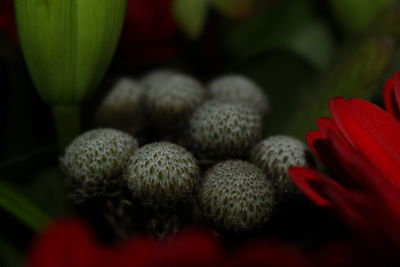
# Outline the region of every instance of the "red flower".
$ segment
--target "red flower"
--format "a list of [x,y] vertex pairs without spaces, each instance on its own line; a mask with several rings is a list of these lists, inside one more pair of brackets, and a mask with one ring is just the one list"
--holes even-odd
[[[106,267],[115,266],[122,267],[145,266],[228,266],[290,266],[303,267],[310,266],[310,257],[297,249],[275,241],[263,240],[248,243],[232,252],[225,251],[218,240],[208,231],[196,229],[188,229],[165,241],[156,241],[147,237],[137,237],[127,242],[113,246],[107,246],[97,241],[87,225],[79,220],[72,218],[56,221],[36,239],[31,248],[27,262],[27,267],[65,267],[69,266],[80,267]],[[334,256],[340,254],[330,253]]]
[[388,80],[385,86],[384,91],[384,98],[386,110],[392,114],[398,119],[400,119],[400,72],[398,72],[394,74],[392,78]]
[[0,32],[2,31],[8,34],[13,41],[17,41],[16,24],[15,25],[14,15],[13,4],[13,0],[1,0],[0,3]]
[[175,38],[177,30],[177,25],[172,16],[172,6],[173,0],[128,0],[128,5],[125,24],[121,39],[121,49],[124,56],[128,56],[131,59],[146,62],[166,59],[177,52],[177,46]]
[[98,241],[85,223],[73,218],[56,221],[46,230],[41,235],[34,243],[28,257],[27,267],[68,267],[72,266],[77,267],[103,267],[116,266],[120,267],[145,266],[212,266],[219,262],[222,252],[218,242],[210,232],[194,229],[184,231],[171,240],[158,242],[147,237],[137,237],[127,242],[114,247],[104,245]]
[[295,167],[290,169],[290,175],[300,189],[317,205],[330,208],[335,212],[351,227],[361,235],[376,244],[385,244],[387,248],[389,243],[398,247],[400,246],[400,177],[400,124],[392,115],[373,104],[360,99],[352,99],[334,98],[329,104],[332,119],[326,118],[320,118],[317,122],[319,131],[307,133],[307,141],[314,154],[322,161],[336,179],[332,179],[324,174],[312,169]]

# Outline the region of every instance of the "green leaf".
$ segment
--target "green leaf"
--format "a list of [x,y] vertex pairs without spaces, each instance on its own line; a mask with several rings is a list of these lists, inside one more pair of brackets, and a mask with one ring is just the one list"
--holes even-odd
[[211,0],[211,3],[213,6],[215,8],[224,15],[230,17],[236,18],[240,17],[244,17],[248,15],[254,7],[257,0]]
[[282,44],[282,47],[285,47],[289,50],[305,58],[317,67],[321,69],[326,69],[330,63],[332,55],[334,50],[333,39],[329,32],[328,28],[323,24],[318,21],[315,21],[311,23],[303,26],[297,33],[292,36],[286,44]]
[[385,38],[379,37],[372,37],[360,43],[356,43],[347,47],[344,53],[322,79],[320,86],[303,91],[303,93],[298,99],[296,106],[292,107],[292,118],[288,122],[285,132],[290,135],[294,135],[300,138],[304,138],[306,132],[315,129],[315,120],[319,117],[329,115],[328,108],[328,101],[335,96],[341,96],[346,98],[355,97],[361,98],[369,100],[373,97],[377,89],[383,86],[383,78],[390,65],[395,49],[393,42]]
[[230,71],[234,73],[240,73],[250,78],[254,81],[262,88],[269,99],[270,107],[270,111],[264,124],[265,128],[264,133],[268,135],[275,134],[281,134],[282,129],[293,113],[293,108],[302,92],[302,85],[306,84],[311,78],[318,74],[317,69],[306,59],[294,53],[284,50],[274,50],[260,54],[235,67]]
[[367,30],[368,26],[375,20],[377,15],[384,9],[397,0],[329,0],[330,4],[337,19],[339,21],[343,28],[352,33],[361,33]]
[[299,32],[305,25],[309,25],[312,20],[312,3],[308,0],[283,0],[269,8],[265,8],[261,9],[248,20],[244,23],[237,24],[234,28],[230,22],[227,26],[226,34],[222,39],[226,53],[237,61],[246,60],[268,50],[280,48],[287,45]]
[[199,38],[202,33],[204,27],[206,22],[208,8],[209,4],[209,0],[175,0],[173,6],[173,14],[176,20],[181,28],[188,38],[193,40]]
[[8,212],[12,214],[24,223],[35,231],[40,231],[44,226],[48,224],[49,218],[39,209],[35,206],[27,199],[22,195],[10,186],[4,183],[0,183],[0,207],[4,209]]
[[5,267],[18,267],[23,266],[24,261],[24,257],[22,252],[17,249],[11,244],[6,240],[2,238],[0,238],[0,266]]
[[109,64],[118,42],[124,19],[126,4],[126,0],[15,0],[15,7],[18,30],[24,56],[33,80],[39,92],[46,102],[53,105],[70,105],[79,104],[95,87],[101,79]]

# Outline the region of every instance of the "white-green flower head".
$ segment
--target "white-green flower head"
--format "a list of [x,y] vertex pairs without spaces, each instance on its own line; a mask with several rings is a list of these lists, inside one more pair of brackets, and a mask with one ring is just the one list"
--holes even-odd
[[260,116],[256,110],[244,105],[238,104],[222,103],[213,101],[209,101],[195,111],[189,123],[188,138],[193,149],[201,159],[208,160],[217,160],[235,158],[243,158],[247,156],[251,148],[261,139],[262,125],[262,121]]
[[167,79],[172,75],[176,74],[177,72],[173,70],[169,69],[159,69],[154,71],[153,71],[146,74],[140,79],[140,84],[145,88],[150,88],[154,86],[159,84],[163,84],[165,79]]
[[199,181],[199,169],[193,155],[184,148],[172,143],[166,142],[156,142],[144,146],[137,150],[131,157],[125,173],[124,177],[134,197],[139,199],[144,205],[156,208],[173,208],[182,203],[191,199],[194,191]]
[[255,230],[265,224],[270,218],[275,206],[274,193],[273,187],[262,170],[253,164],[244,161],[236,160],[229,160],[217,164],[209,169],[206,173],[199,190],[198,201],[201,210],[205,218],[219,229],[228,232],[247,232]]
[[269,110],[269,101],[267,97],[264,93],[261,87],[249,79],[244,76],[240,75],[236,75],[232,74],[219,77],[214,80],[209,84],[209,88],[210,96],[214,99],[224,102],[233,103],[240,103],[248,105],[258,110],[263,118]]
[[308,158],[308,150],[305,144],[294,138],[288,136],[276,135],[277,136],[272,136],[262,141],[253,148],[251,155],[251,161],[265,171],[272,181],[276,188],[277,194],[283,197],[289,196],[293,194],[297,194],[298,190],[288,174],[288,169],[293,166],[299,166],[304,167],[310,165]]
[[189,76],[180,74],[173,74],[159,83],[155,84],[151,87],[147,88],[145,92],[148,113],[152,120],[159,125],[166,125],[174,128],[176,124],[184,123],[191,115],[196,108],[204,102],[205,95],[205,91],[201,84],[196,80]]
[[61,159],[62,168],[67,176],[67,184],[70,189],[70,196],[78,202],[87,198],[111,194],[118,190],[123,181],[121,176],[131,154],[137,149],[138,145],[136,139],[129,135],[118,130],[105,128],[101,128],[86,132],[79,136],[66,148],[64,156]]
[[105,97],[98,109],[96,117],[98,123],[103,126],[110,127],[133,133],[139,132],[143,125],[144,115],[144,110],[143,99],[144,89],[140,84],[129,78],[120,78]]

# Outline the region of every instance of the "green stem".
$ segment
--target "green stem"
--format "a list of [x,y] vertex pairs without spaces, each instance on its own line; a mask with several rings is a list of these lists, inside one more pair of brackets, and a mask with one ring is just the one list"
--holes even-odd
[[27,199],[17,191],[13,188],[5,184],[0,183],[0,208],[5,210],[12,214],[28,226],[35,231],[39,232],[45,226],[49,223],[50,219],[47,215],[30,202],[32,201]]
[[54,114],[55,124],[57,129],[58,141],[60,151],[63,151],[68,144],[80,133],[80,106],[76,105],[72,105],[70,106],[52,106],[53,116]]

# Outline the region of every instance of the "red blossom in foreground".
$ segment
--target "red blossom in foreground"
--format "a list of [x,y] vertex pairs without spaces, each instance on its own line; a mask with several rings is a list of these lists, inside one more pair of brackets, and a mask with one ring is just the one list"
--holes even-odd
[[307,141],[314,154],[318,157],[336,179],[335,180],[320,172],[313,169],[296,167],[290,168],[290,174],[293,180],[306,196],[319,206],[330,208],[338,215],[355,231],[374,244],[379,246],[384,245],[385,249],[400,249],[400,123],[389,113],[369,102],[359,99],[346,100],[342,98],[335,98],[329,102],[329,107],[332,118],[321,118],[317,120],[318,131],[307,133]]
[[[304,267],[311,266],[311,258],[299,250],[279,242],[268,240],[261,240],[245,244],[244,246],[233,251],[226,251],[212,233],[206,230],[190,229],[183,231],[167,241],[156,241],[147,237],[137,237],[113,247],[104,245],[98,241],[85,223],[75,218],[71,218],[56,221],[34,241],[27,260],[27,267],[65,267],[69,266],[80,267],[100,267],[167,266],[216,266],[220,267],[227,266],[289,266]],[[339,256],[339,260],[343,258],[340,253],[333,257]]]

